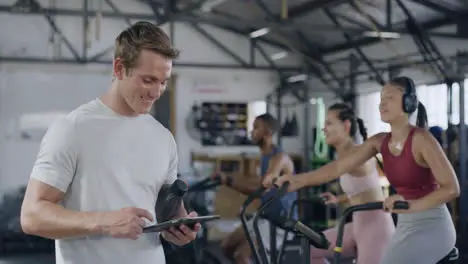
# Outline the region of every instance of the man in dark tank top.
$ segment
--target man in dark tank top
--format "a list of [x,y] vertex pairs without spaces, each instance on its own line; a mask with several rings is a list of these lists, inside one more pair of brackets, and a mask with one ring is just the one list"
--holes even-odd
[[[226,185],[244,194],[249,195],[261,186],[261,182],[265,175],[273,175],[278,176],[284,173],[290,175],[294,173],[294,166],[290,157],[274,144],[273,137],[278,130],[279,125],[276,119],[270,114],[263,114],[256,117],[253,125],[252,138],[253,143],[259,147],[261,155],[260,160],[260,175],[255,181],[235,179],[226,175],[222,175],[222,182]],[[290,192],[282,198],[271,204],[265,214],[265,219],[263,219],[259,226],[262,236],[262,240],[268,250],[269,244],[269,230],[270,222],[278,222],[282,218],[287,217],[288,212],[297,196],[297,192]],[[242,227],[239,227],[222,241],[222,247],[226,255],[232,258],[236,264],[241,264],[248,263],[251,256],[251,250],[244,231]],[[269,189],[260,198],[263,203],[276,193],[276,189]],[[277,229],[277,247],[281,246],[282,239],[284,236],[284,230]],[[297,218],[297,210],[292,217]]]

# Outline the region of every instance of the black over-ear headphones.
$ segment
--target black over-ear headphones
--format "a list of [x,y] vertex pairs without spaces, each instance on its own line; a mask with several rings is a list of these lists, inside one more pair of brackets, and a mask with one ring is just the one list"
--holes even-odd
[[400,77],[404,82],[405,83],[403,97],[402,96],[403,110],[404,112],[410,114],[416,111],[417,108],[419,103],[416,92],[416,87],[414,82],[411,78],[405,77]]

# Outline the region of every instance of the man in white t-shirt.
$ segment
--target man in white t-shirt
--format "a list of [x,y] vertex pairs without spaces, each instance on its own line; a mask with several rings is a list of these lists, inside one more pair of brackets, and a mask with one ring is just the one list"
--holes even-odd
[[[42,141],[37,159],[32,170],[21,212],[21,225],[25,233],[56,240],[56,264],[90,264],[107,263],[111,264],[152,263],[165,264],[165,258],[159,235],[155,233],[142,234],[142,228],[155,222],[155,205],[161,185],[175,182],[178,165],[177,148],[172,134],[149,114],[152,105],[164,92],[172,71],[172,60],[178,57],[179,52],[171,46],[170,38],[157,26],[147,22],[138,22],[120,33],[116,40],[113,67],[113,80],[109,90],[100,97],[79,107],[50,126]],[[185,245],[194,239],[201,225],[197,225],[191,230],[186,226],[162,232],[160,237],[176,245]],[[180,213],[180,217],[188,216],[184,208]]]

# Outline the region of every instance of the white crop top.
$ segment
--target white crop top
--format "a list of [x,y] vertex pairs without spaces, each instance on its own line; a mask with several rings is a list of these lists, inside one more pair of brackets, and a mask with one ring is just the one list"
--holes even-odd
[[368,162],[373,162],[372,171],[369,175],[365,176],[354,176],[348,173],[344,174],[340,177],[340,184],[343,191],[349,197],[356,195],[365,191],[375,188],[380,187],[380,182],[379,177],[380,177],[375,163],[376,163],[375,159],[371,159],[373,160]]

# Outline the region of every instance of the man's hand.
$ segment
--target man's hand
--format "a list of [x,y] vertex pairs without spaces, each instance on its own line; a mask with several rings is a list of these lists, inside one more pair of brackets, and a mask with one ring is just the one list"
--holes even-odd
[[[201,228],[201,226],[198,222],[192,230],[188,227],[184,225],[174,228],[174,227],[169,229],[169,230],[162,232],[162,235],[164,239],[176,245],[181,246],[188,244],[196,238],[197,234]],[[186,217],[196,217],[198,214],[195,212],[191,212],[191,213],[185,216]]]
[[145,219],[153,223],[154,219],[150,212],[144,209],[133,207],[123,208],[123,209],[102,214],[99,221],[100,222],[99,227],[103,233],[111,236],[117,238],[129,238],[135,240],[139,238],[142,233],[143,229],[146,225]]
[[272,180],[267,182],[263,181],[264,186],[267,188],[277,187],[281,187],[285,182],[290,182],[290,186],[288,187],[288,191],[290,191],[294,188],[292,185],[293,182],[291,181],[294,179],[292,175],[284,174],[286,175],[280,175],[282,176],[272,178]]
[[273,182],[277,177],[271,174],[268,173],[263,177],[262,184],[265,188],[269,188],[273,187]]

